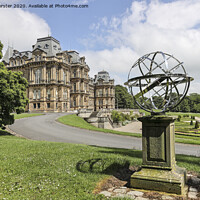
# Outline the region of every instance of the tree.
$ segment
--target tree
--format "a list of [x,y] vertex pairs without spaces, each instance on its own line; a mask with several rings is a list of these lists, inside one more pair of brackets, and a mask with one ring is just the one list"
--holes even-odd
[[120,85],[116,85],[115,88],[115,107],[118,108],[134,108],[134,101],[132,95],[128,93],[128,92],[127,88]]
[[[7,70],[2,62],[0,62],[0,127],[4,127],[5,125],[9,125],[14,123],[14,115],[10,114],[13,112],[19,113],[24,112],[26,104],[28,103],[28,99],[26,97],[26,88],[28,87],[28,83],[26,79],[21,76],[23,76],[22,72],[14,72]],[[0,41],[0,60],[2,57],[2,50],[3,46]]]

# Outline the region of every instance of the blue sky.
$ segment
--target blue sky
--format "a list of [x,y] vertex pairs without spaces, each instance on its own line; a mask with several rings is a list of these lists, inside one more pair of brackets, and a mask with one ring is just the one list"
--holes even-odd
[[[27,10],[35,13],[46,20],[51,29],[51,35],[60,40],[64,49],[68,49],[71,48],[80,51],[87,49],[88,48],[81,43],[81,39],[88,38],[92,34],[91,25],[97,22],[102,18],[106,16],[106,17],[111,18],[114,16],[121,16],[125,12],[127,8],[131,6],[132,0],[93,0],[89,1],[67,0],[59,0],[53,2],[63,4],[79,4],[88,5],[88,8],[68,8],[40,9],[34,9],[32,8]],[[93,50],[98,50],[104,48],[103,46],[93,46]],[[27,1],[33,4],[40,3],[42,1],[38,1],[32,0],[34,1]],[[47,1],[43,1],[44,4],[49,4],[53,1],[45,0]]]
[[200,72],[199,68],[200,62],[200,16],[199,12],[200,8],[200,0],[132,0],[53,0],[0,0],[0,4],[26,4],[27,7],[30,4],[83,4],[88,5],[88,8],[37,8],[16,9],[0,8],[0,18],[3,19],[1,23],[0,39],[5,46],[4,53],[8,44],[21,51],[26,50],[31,50],[32,45],[36,42],[37,38],[46,36],[49,34],[60,41],[63,50],[77,50],[81,56],[86,56],[86,61],[90,67],[90,75],[92,76],[102,69],[107,70],[112,78],[116,79],[116,84],[122,84],[127,81],[127,76],[130,68],[137,59],[145,54],[159,50],[173,55],[183,62],[185,67],[189,74],[195,78],[191,85],[190,92],[199,92],[200,84]]

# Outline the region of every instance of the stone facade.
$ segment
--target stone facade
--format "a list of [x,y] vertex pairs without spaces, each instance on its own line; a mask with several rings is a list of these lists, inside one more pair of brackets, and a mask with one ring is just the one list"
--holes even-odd
[[[87,109],[98,110],[101,108],[109,108],[114,109],[115,102],[114,101],[114,80],[110,78],[108,72],[103,71],[98,73],[95,77],[95,79],[90,78],[89,75],[90,68],[85,61],[85,57],[80,57],[78,52],[74,51],[62,51],[60,45],[59,41],[52,37],[47,37],[43,38],[39,38],[31,51],[20,52],[9,46],[3,58],[3,62],[8,69],[14,71],[22,71],[23,75],[29,82],[29,86],[27,89],[27,96],[29,100],[26,110],[32,112],[63,112],[81,109]],[[100,75],[104,74],[104,76]]]
[[105,71],[100,71],[102,72],[97,72],[99,73],[95,76],[94,83],[94,105],[96,111],[97,111],[101,109],[114,109],[115,101],[114,79],[110,79],[109,73]]

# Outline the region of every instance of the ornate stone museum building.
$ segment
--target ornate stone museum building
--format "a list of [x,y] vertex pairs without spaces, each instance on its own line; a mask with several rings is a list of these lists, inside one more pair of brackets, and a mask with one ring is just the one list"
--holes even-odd
[[32,51],[26,51],[20,52],[9,46],[3,58],[3,62],[8,69],[14,71],[22,71],[24,77],[29,81],[29,86],[27,89],[27,96],[29,99],[29,103],[27,106],[27,111],[34,112],[62,112],[81,109],[91,109],[97,111],[100,109],[114,109],[115,101],[114,80],[110,78],[109,73],[105,71],[98,72],[94,79],[89,77],[90,68],[85,61],[85,57],[80,57],[78,52],[74,51],[62,51],[61,49],[60,42],[53,37],[49,36],[50,37],[38,38],[36,44],[32,46]]

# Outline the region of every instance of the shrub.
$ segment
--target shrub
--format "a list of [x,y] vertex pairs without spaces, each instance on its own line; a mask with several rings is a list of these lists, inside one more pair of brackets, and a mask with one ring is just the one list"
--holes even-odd
[[118,112],[113,110],[111,116],[112,119],[114,123],[118,123],[118,122],[122,121],[122,118],[120,113]]
[[197,120],[195,124],[195,129],[198,129],[199,127],[199,122]]
[[181,115],[178,115],[177,121],[180,121],[181,119]]
[[129,114],[126,114],[125,116],[125,120],[131,121],[131,118]]
[[120,113],[121,117],[121,120],[122,122],[126,120],[126,117],[124,113]]

